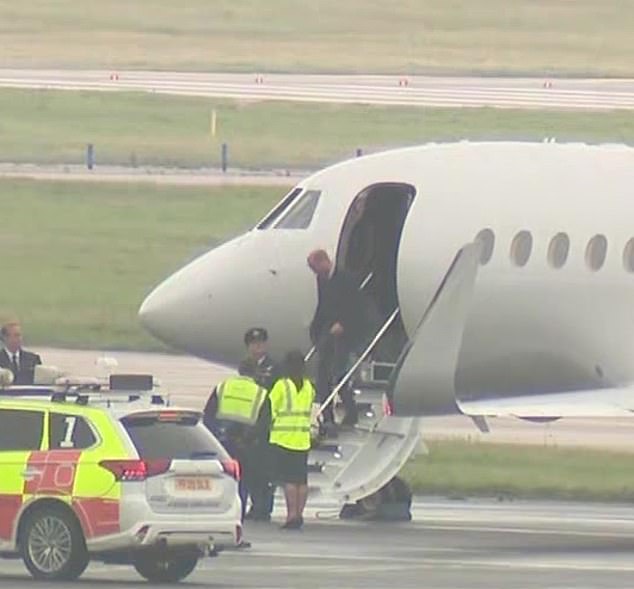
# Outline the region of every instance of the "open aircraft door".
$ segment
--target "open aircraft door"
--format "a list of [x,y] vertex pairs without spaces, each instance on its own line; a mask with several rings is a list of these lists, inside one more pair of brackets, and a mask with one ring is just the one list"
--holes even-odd
[[401,353],[388,387],[387,394],[392,404],[395,415],[431,415],[451,412],[458,413],[455,390],[455,375],[465,326],[468,316],[480,258],[481,242],[473,242],[460,249],[455,257],[410,340]]

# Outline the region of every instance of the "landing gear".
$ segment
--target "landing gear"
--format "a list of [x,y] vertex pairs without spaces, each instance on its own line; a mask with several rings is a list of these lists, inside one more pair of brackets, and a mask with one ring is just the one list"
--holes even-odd
[[370,521],[408,521],[412,520],[411,511],[412,494],[408,485],[399,477],[395,477],[378,491],[366,497],[359,500],[354,504],[345,504],[339,515],[340,519],[354,519]]

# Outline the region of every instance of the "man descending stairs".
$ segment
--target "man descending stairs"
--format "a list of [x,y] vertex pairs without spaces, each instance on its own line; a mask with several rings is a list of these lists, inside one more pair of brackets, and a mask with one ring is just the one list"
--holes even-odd
[[[321,404],[319,413],[323,416],[330,407],[337,433],[336,438],[321,437],[319,443],[312,448],[309,457],[309,492],[313,500],[335,503],[342,506],[359,502],[356,512],[348,507],[342,511],[341,516],[368,515],[370,503],[374,502],[373,512],[380,512],[387,499],[395,497],[395,485],[400,488],[396,502],[402,506],[408,503],[409,492],[396,483],[391,483],[419,444],[420,419],[416,418],[402,418],[393,416],[385,393],[394,364],[365,361],[377,344],[388,331],[400,312],[396,309],[386,321],[357,360]],[[349,404],[337,403],[338,395],[343,389],[351,392],[356,409],[356,423],[346,425],[344,421]],[[406,519],[410,509],[406,507],[396,519]]]

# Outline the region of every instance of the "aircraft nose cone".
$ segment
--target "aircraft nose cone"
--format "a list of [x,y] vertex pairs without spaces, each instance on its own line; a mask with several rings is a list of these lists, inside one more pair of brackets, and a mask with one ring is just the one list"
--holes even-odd
[[156,287],[146,298],[139,309],[138,314],[141,325],[154,336],[170,346],[189,353],[210,359],[223,357],[224,344],[222,334],[226,333],[226,324],[234,321],[241,303],[233,304],[236,300],[236,294],[242,290],[235,286],[236,281],[234,248],[225,246],[210,251],[189,263]]
[[142,326],[153,335],[164,342],[173,344],[175,334],[177,334],[177,324],[182,321],[182,314],[183,304],[170,291],[169,285],[161,284],[145,298],[138,312],[139,319]]

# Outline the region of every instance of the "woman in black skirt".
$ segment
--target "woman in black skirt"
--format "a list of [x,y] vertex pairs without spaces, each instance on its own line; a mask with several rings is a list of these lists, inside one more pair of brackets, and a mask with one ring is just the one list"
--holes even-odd
[[303,513],[308,493],[307,478],[307,459],[311,444],[310,426],[312,405],[315,397],[315,391],[312,384],[305,374],[305,365],[302,353],[298,349],[287,353],[284,365],[284,377],[277,381],[269,395],[272,421],[270,439],[275,483],[283,484],[287,509],[287,517],[283,529],[299,529],[303,524]]

